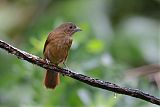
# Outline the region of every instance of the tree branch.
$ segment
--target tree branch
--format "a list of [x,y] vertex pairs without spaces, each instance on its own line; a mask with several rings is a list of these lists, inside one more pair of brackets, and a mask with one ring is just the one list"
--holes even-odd
[[0,41],[0,48],[1,48],[7,51],[7,52],[17,56],[19,59],[28,61],[29,62],[33,64],[35,64],[45,69],[48,69],[54,72],[55,71],[67,76],[92,86],[107,90],[120,94],[122,94],[130,96],[144,100],[148,102],[150,102],[157,105],[160,105],[160,99],[153,96],[149,94],[143,92],[137,89],[133,89],[124,87],[121,87],[115,84],[108,82],[97,79],[92,78],[88,76],[87,76],[64,69],[56,66],[48,62],[47,62],[41,58],[37,56],[30,54],[24,51],[18,49],[8,44],[1,40]]

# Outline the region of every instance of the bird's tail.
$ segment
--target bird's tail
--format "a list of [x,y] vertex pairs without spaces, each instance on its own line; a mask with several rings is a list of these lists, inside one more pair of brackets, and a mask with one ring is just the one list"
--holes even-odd
[[46,71],[46,73],[44,83],[46,87],[46,88],[53,89],[60,83],[59,73],[51,71],[47,70],[49,71]]

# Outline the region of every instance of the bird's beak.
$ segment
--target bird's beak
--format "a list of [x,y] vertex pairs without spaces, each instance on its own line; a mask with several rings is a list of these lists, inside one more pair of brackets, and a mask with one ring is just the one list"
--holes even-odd
[[78,27],[76,27],[75,29],[75,33],[76,32],[82,31],[82,29]]

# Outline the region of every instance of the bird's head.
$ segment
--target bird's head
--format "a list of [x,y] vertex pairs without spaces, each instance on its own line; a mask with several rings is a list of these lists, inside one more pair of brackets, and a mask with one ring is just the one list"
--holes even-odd
[[56,28],[56,30],[64,32],[67,36],[72,36],[75,32],[82,31],[80,28],[73,23],[71,22],[67,22],[60,25],[60,26]]

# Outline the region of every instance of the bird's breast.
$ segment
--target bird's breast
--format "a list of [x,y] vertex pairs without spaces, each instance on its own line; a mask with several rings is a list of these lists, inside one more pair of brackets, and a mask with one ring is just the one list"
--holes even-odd
[[51,58],[52,62],[57,63],[59,63],[65,60],[68,54],[68,52],[72,43],[72,39],[70,38],[58,38],[54,39],[51,43],[49,51],[50,55],[51,53]]
[[57,44],[56,44],[58,48],[61,48],[59,49],[63,48],[64,49],[68,47],[69,44],[70,46],[70,43],[71,39],[69,38],[62,38],[64,39],[57,40]]

